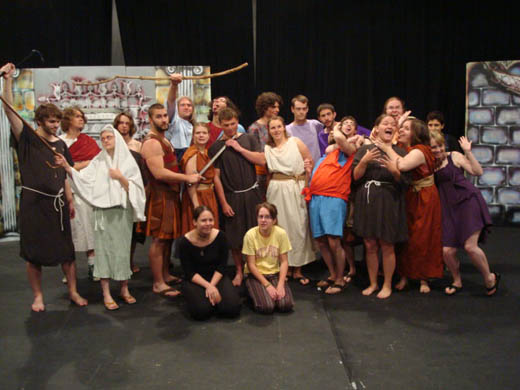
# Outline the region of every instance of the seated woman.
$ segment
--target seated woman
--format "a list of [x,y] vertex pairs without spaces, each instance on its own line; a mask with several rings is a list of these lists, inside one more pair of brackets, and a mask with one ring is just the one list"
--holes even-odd
[[[182,233],[183,235],[190,231],[194,228],[193,221],[193,210],[202,205],[208,206],[212,212],[214,217],[214,226],[219,227],[218,214],[218,207],[216,198],[214,188],[222,185],[219,177],[215,175],[215,170],[214,166],[210,166],[204,174],[204,180],[196,184],[187,187],[187,191],[182,198]],[[185,152],[180,162],[181,170],[187,174],[199,173],[210,160],[206,147],[209,139],[209,127],[205,124],[196,124],[193,129],[193,143]]]
[[488,296],[495,295],[498,289],[500,280],[500,274],[490,271],[488,259],[477,243],[484,241],[488,228],[491,224],[491,218],[485,201],[480,191],[464,176],[464,172],[479,176],[484,172],[471,151],[471,142],[465,137],[460,138],[459,143],[464,153],[455,152],[447,153],[445,149],[445,139],[441,132],[430,132],[432,151],[438,163],[438,167],[435,173],[435,180],[439,191],[442,214],[442,240],[444,261],[453,277],[453,283],[444,290],[447,295],[454,295],[462,289],[462,283],[459,266],[459,262],[456,257],[457,249],[464,248],[475,266],[483,277]]
[[376,140],[375,145],[389,156],[383,159],[385,164],[395,164],[401,172],[411,172],[413,181],[406,194],[407,220],[409,236],[409,240],[398,257],[398,272],[401,278],[395,289],[400,291],[404,289],[409,279],[420,280],[420,293],[430,293],[428,279],[443,278],[443,269],[441,235],[441,207],[438,191],[434,181],[435,158],[430,147],[430,136],[425,123],[417,119],[407,119],[399,130],[398,143],[409,152],[403,159],[388,145]]
[[120,298],[128,304],[132,304],[137,301],[130,293],[128,289],[128,281],[132,274],[130,266],[130,251],[133,221],[145,221],[144,211],[145,207],[145,193],[140,171],[125,142],[122,137],[111,125],[106,125],[100,133],[100,137],[103,149],[90,163],[87,167],[78,172],[70,167],[65,159],[61,156],[56,157],[56,163],[64,167],[67,173],[72,179],[72,188],[94,207],[93,215],[95,252],[94,277],[100,277],[105,306],[107,310],[115,310],[119,307],[110,294],[109,279],[121,281]]
[[253,301],[254,309],[260,313],[271,314],[276,309],[281,312],[287,312],[292,310],[294,305],[291,291],[286,281],[288,269],[288,253],[292,248],[286,232],[277,225],[277,210],[275,205],[266,202],[256,205],[256,211],[258,226],[251,228],[244,237],[242,253],[246,255],[247,261],[245,272],[247,276],[246,285],[248,292]]
[[215,313],[228,317],[235,317],[239,315],[241,308],[239,293],[225,274],[225,269],[228,257],[228,246],[224,234],[214,227],[214,215],[211,209],[206,206],[198,206],[193,213],[193,222],[194,228],[179,239],[178,248],[179,257],[185,274],[185,280],[182,286],[182,292],[187,302],[188,310],[191,316],[197,320],[205,320],[209,318]]

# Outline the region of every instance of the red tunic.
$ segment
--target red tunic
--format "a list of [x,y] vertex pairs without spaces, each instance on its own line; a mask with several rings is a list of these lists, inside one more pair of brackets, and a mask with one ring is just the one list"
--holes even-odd
[[411,279],[422,280],[433,278],[441,278],[443,274],[441,206],[438,190],[433,182],[433,178],[425,180],[431,180],[431,184],[419,189],[413,184],[420,180],[434,175],[435,159],[429,146],[423,145],[416,145],[408,150],[419,149],[425,157],[427,163],[418,167],[412,171],[412,183],[406,194],[407,220],[409,239],[398,259],[398,271],[401,275]]
[[[212,165],[204,174],[205,180],[201,181],[197,190],[197,195],[200,205],[204,205],[208,207],[212,210],[214,218],[214,226],[218,228],[219,224],[218,215],[218,207],[214,189],[214,185],[213,181],[215,174],[215,169]],[[193,145],[187,149],[181,160],[181,168],[184,172],[187,162],[194,156],[196,156],[196,168],[199,173],[210,160],[206,149],[203,153],[198,150],[196,146]],[[183,195],[182,200],[182,236],[194,228],[193,219],[193,205],[190,197],[186,190]]]
[[74,162],[87,161],[91,160],[101,151],[95,140],[86,134],[80,133],[75,142],[69,147],[69,151],[71,155]]
[[[157,180],[151,173],[146,164],[146,175],[148,179],[148,183],[146,187],[147,202],[146,207],[146,219],[145,227],[140,226],[137,231],[144,231],[147,236],[151,236],[162,239],[173,239],[179,237],[181,232],[180,190],[180,183],[171,184]],[[179,169],[174,150],[169,141],[150,132],[143,141],[143,145],[151,139],[159,141],[163,150],[163,157],[164,167],[170,171],[178,173]]]

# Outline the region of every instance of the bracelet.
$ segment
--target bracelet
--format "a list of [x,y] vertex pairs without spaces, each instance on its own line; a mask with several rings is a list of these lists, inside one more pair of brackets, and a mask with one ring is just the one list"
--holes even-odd
[[270,286],[271,286],[273,285],[269,282],[268,282],[264,285],[264,289],[265,287],[266,289]]

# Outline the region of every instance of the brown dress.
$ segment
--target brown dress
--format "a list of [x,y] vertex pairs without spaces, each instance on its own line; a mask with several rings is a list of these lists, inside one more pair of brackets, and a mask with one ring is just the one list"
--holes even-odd
[[429,146],[423,145],[416,145],[408,150],[419,149],[425,157],[427,163],[418,167],[412,171],[412,182],[406,194],[407,214],[407,220],[409,239],[398,259],[398,272],[409,279],[424,280],[432,278],[441,278],[443,274],[441,205],[438,190],[434,183],[434,177],[435,159]]
[[[47,148],[31,129],[24,125],[17,146],[22,182],[22,187],[19,224],[20,228],[20,256],[25,260],[35,265],[54,266],[75,260],[69,213],[69,204],[65,197],[64,192],[66,173],[63,168],[55,167],[53,152]],[[56,151],[64,155],[69,164],[73,166],[73,161],[65,143],[61,139],[54,142],[48,142]]]
[[[218,207],[214,189],[214,181],[215,170],[212,165],[204,174],[205,179],[199,183],[197,190],[197,195],[200,205],[204,205],[211,209],[213,213],[215,226],[219,227],[218,214]],[[188,147],[181,160],[180,165],[182,171],[185,172],[186,165],[193,156],[196,156],[196,166],[197,172],[200,172],[210,159],[206,149],[201,153],[195,145]],[[193,205],[190,197],[187,191],[184,191],[182,199],[182,236],[194,228],[193,219]]]
[[[144,231],[147,236],[151,236],[155,238],[170,240],[179,237],[181,232],[180,190],[180,183],[171,184],[157,180],[151,173],[146,164],[146,175],[148,182],[146,189],[147,204],[146,205],[146,222],[142,224],[138,227],[137,231]],[[177,160],[173,148],[168,140],[160,137],[150,132],[144,139],[143,144],[151,139],[155,139],[159,141],[163,150],[163,157],[164,167],[173,172],[179,173]]]

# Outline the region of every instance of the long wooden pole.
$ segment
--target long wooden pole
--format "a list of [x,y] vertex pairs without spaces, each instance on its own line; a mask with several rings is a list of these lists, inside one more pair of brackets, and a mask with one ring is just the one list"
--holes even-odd
[[[133,79],[140,80],[163,81],[167,81],[171,79],[169,78],[160,77],[144,76],[117,75],[107,79],[94,82],[75,82],[76,85],[83,85],[88,86],[97,85],[110,82],[117,79]],[[206,79],[223,76],[237,71],[242,69],[248,66],[248,62],[246,62],[238,66],[221,72],[206,75],[192,76],[183,76],[183,80],[195,80]]]
[[58,155],[58,154],[52,146],[41,136],[34,129],[16,110],[14,107],[1,96],[0,95],[0,99],[8,109],[12,111],[23,123],[25,125],[30,129],[31,129],[47,148],[53,152],[53,154]]

